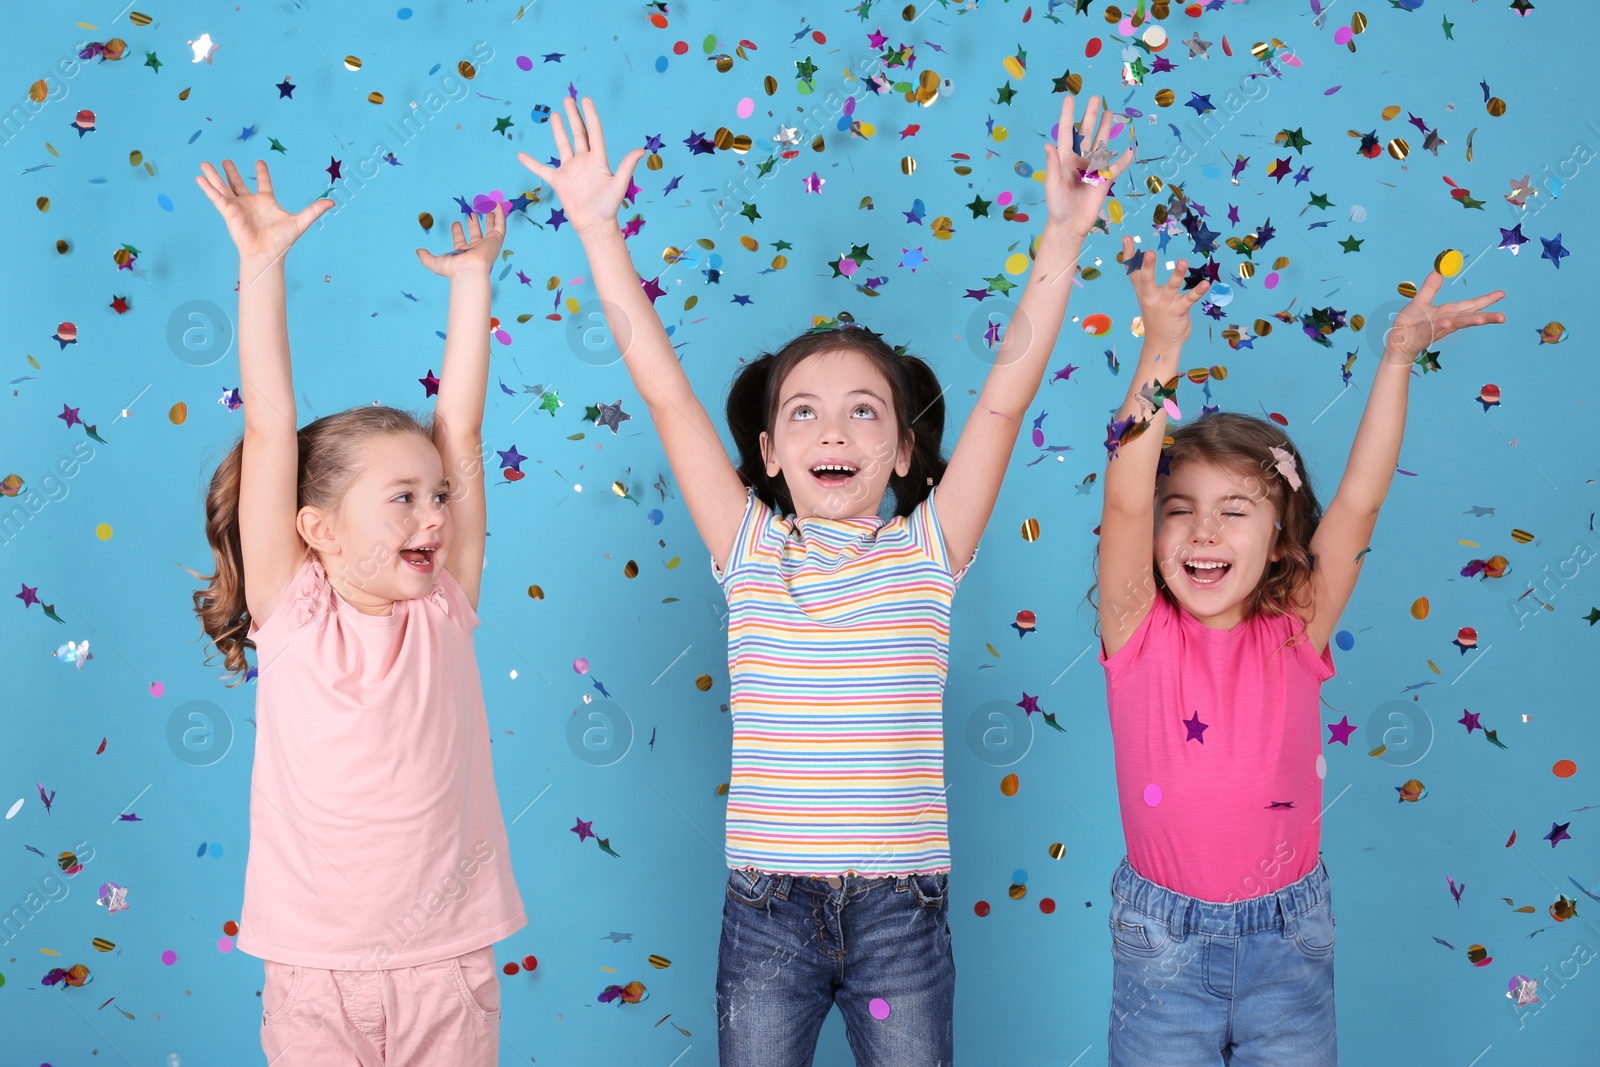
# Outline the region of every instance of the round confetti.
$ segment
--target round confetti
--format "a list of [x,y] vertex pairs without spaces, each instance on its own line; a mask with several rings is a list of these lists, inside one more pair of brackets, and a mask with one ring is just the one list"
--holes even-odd
[[974,913],[981,918],[990,915],[991,907],[987,901],[980,900],[974,906]]
[[177,955],[174,951],[169,949],[162,952],[160,959],[163,964],[167,966],[171,966],[175,964],[177,960]]
[[1565,779],[1574,776],[1577,771],[1577,766],[1575,762],[1569,759],[1563,759],[1556,762],[1552,768],[1552,773],[1557,777]]
[[1457,276],[1464,266],[1464,255],[1458,250],[1451,249],[1439,254],[1434,263],[1434,267],[1443,277],[1450,278]]
[[1204,298],[1219,307],[1225,307],[1233,302],[1234,296],[1232,288],[1225,283],[1214,283]]
[[1029,518],[1022,523],[1021,532],[1022,536],[1025,541],[1032,542],[1037,541],[1040,535],[1040,524],[1036,518]]
[[1338,45],[1345,45],[1351,42],[1355,34],[1353,30],[1348,26],[1341,26],[1335,31],[1334,38],[1334,43]]
[[403,7],[397,10],[397,18],[401,20],[407,20],[411,18],[413,13],[411,8],[407,7]]
[[736,113],[740,119],[748,119],[753,115],[755,105],[753,99],[749,97],[745,97],[740,99],[736,107]]
[[887,1001],[880,998],[872,998],[869,1002],[869,1010],[873,1017],[881,1021],[889,1019],[891,1012],[891,1008]]
[[1017,794],[1019,787],[1019,778],[1017,774],[1012,773],[1005,776],[1000,783],[1000,790],[1004,796],[1011,797]]
[[150,689],[150,695],[154,698],[159,698],[163,696],[165,691],[164,684],[159,681],[151,682]]
[[1094,37],[1089,40],[1085,47],[1085,54],[1086,58],[1093,58],[1099,54],[1103,46],[1102,38]]
[[1065,852],[1065,848],[1063,844],[1059,842],[1050,844],[1049,851],[1051,858],[1058,861],[1064,857]]
[[546,597],[541,586],[536,584],[528,586],[528,595],[531,599],[542,600]]
[[174,211],[174,206],[173,202],[168,195],[163,193],[158,195],[157,199],[158,205],[162,210],[169,212]]
[[224,934],[230,937],[237,936],[239,928],[237,922],[230,920],[224,923],[223,928]]
[[224,936],[218,939],[217,946],[219,952],[228,953],[232,951],[234,947],[234,942],[232,938]]
[[222,858],[224,851],[223,846],[218,843],[213,842],[208,845],[207,853],[213,858]]
[[655,62],[655,68],[658,73],[665,73],[668,68],[669,62],[666,56],[658,56]]
[[1029,260],[1026,254],[1018,252],[1012,255],[1006,260],[1005,267],[1008,274],[1019,275],[1025,272],[1029,266]]
[[585,658],[580,658],[574,659],[573,666],[574,671],[581,675],[585,674],[589,671],[590,667],[589,661]]
[[1354,636],[1349,630],[1340,630],[1335,636],[1335,641],[1338,647],[1344,651],[1349,651],[1354,646]]
[[1486,109],[1491,116],[1496,117],[1501,117],[1506,113],[1507,105],[1503,99],[1497,97],[1493,97],[1486,103]]
[[531,70],[533,64],[531,58],[525,55],[523,56],[518,56],[516,60],[516,64],[519,69],[525,71]]
[[1425,619],[1429,616],[1430,606],[1428,598],[1424,597],[1420,597],[1413,602],[1410,611],[1413,618],[1420,621]]
[[1161,787],[1157,784],[1151,783],[1146,786],[1143,792],[1143,799],[1147,806],[1153,807],[1157,806],[1161,803],[1163,795]]
[[1276,288],[1280,281],[1280,276],[1278,272],[1274,271],[1267,274],[1263,282],[1265,288],[1270,290]]
[[1039,905],[1040,911],[1044,914],[1053,914],[1056,909],[1056,904],[1053,898],[1045,897],[1040,900]]
[[1024,869],[1016,869],[1013,873],[1013,883],[1025,885],[1029,879],[1028,872]]
[[108,524],[102,523],[95,528],[95,533],[98,539],[102,541],[107,541],[111,539],[113,535],[112,527]]
[[515,962],[508,962],[502,966],[503,972],[507,975],[514,975],[518,973],[518,964]]
[[713,677],[709,674],[702,674],[696,678],[695,683],[697,689],[703,692],[709,691],[712,687],[713,683]]
[[664,520],[664,513],[659,509],[653,509],[646,514],[647,521],[652,525],[658,525]]
[[1113,324],[1110,317],[1102,313],[1095,313],[1084,317],[1082,327],[1085,332],[1097,337],[1104,336],[1110,332]]
[[537,968],[538,964],[536,956],[530,954],[524,957],[521,963],[523,970],[531,972]]
[[1026,885],[1019,883],[1014,883],[1009,886],[1008,893],[1011,900],[1019,900],[1024,898],[1027,892]]

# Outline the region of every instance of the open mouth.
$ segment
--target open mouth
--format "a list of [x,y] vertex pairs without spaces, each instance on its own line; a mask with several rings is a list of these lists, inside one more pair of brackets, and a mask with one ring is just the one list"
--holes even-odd
[[401,559],[412,569],[420,573],[432,573],[434,566],[434,559],[437,548],[419,548],[415,549],[402,549],[399,554]]
[[859,472],[859,468],[852,465],[841,463],[826,463],[816,465],[810,469],[811,476],[823,487],[832,489],[844,486]]
[[1192,560],[1184,563],[1183,567],[1192,584],[1202,588],[1214,586],[1221,582],[1231,570],[1231,564],[1216,560]]

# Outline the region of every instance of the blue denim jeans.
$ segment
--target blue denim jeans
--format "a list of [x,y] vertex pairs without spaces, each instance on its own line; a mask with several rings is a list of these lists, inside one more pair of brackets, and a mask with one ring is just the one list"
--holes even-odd
[[950,1067],[953,1055],[954,968],[947,914],[947,874],[870,878],[848,875],[830,880],[734,868],[727,884],[717,975],[720,1064],[724,1067],[811,1067],[822,1022],[835,1003],[842,1012],[848,1041],[859,1067]]
[[1212,903],[1176,893],[1138,875],[1124,859],[1113,876],[1110,924],[1113,939],[1114,985],[1109,1037],[1110,1067],[1212,1067],[1220,1062],[1236,1067],[1338,1067],[1334,999],[1334,923],[1328,874],[1321,864],[1300,880],[1273,893],[1233,903]]

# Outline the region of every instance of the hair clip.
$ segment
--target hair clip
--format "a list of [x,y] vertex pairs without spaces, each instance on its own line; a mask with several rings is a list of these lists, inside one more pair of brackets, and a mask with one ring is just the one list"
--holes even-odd
[[1301,480],[1297,473],[1293,454],[1273,445],[1270,450],[1274,458],[1275,465],[1278,472],[1289,484],[1292,490],[1298,491],[1301,487]]

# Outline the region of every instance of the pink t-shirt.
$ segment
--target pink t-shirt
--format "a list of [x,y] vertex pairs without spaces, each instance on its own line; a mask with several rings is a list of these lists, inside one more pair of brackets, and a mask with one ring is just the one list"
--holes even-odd
[[1322,782],[1318,769],[1321,741],[1319,697],[1321,683],[1335,674],[1330,647],[1319,657],[1306,637],[1299,616],[1258,616],[1226,630],[1210,628],[1160,594],[1125,646],[1108,658],[1103,641],[1099,658],[1105,669],[1120,804],[1129,861],[1135,872],[1171,890],[1206,901],[1229,902],[1276,891],[1313,871],[1318,861]]
[[251,628],[258,655],[255,752],[250,809],[251,834],[238,942],[240,950],[276,962],[332,969],[406,968],[453,957],[503,939],[527,923],[510,864],[506,834],[493,777],[487,721],[472,636],[479,619],[455,578],[443,569],[427,597],[394,603],[391,616],[365,616],[336,593],[317,559],[304,563],[265,625]]

